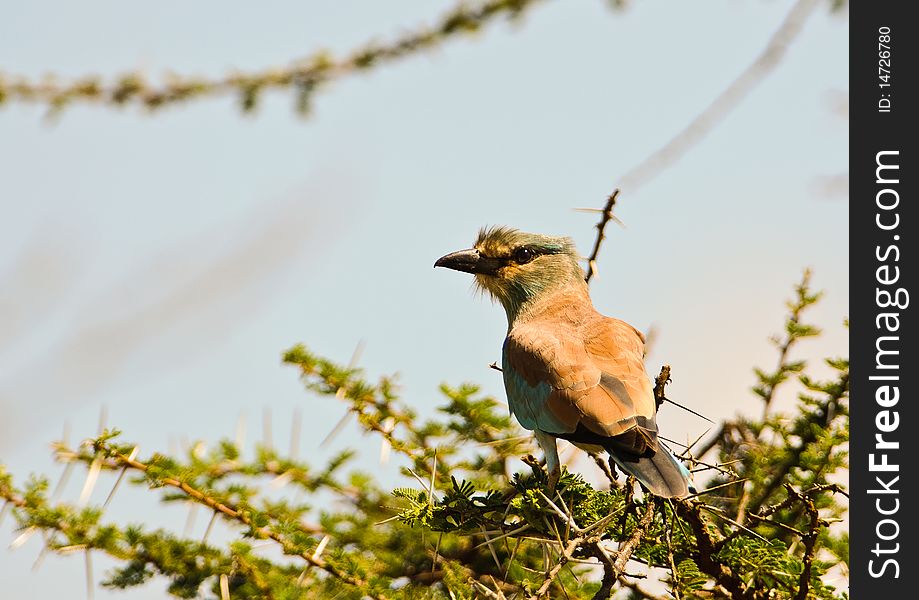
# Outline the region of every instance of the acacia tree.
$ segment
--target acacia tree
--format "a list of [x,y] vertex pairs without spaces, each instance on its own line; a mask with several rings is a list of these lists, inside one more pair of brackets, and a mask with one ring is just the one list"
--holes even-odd
[[[13,546],[36,532],[43,533],[46,551],[104,553],[121,562],[101,583],[111,588],[140,586],[157,575],[169,579],[169,593],[188,598],[207,592],[218,598],[606,598],[625,588],[631,598],[674,598],[804,599],[844,597],[823,579],[830,567],[848,564],[848,536],[829,527],[845,515],[845,488],[837,482],[848,467],[848,359],[836,357],[826,359],[836,376],[824,382],[809,376],[807,362],[789,360],[791,347],[821,331],[803,320],[806,309],[818,301],[806,272],[790,300],[783,335],[772,338],[779,355],[775,370],[755,369],[754,394],[763,407],[759,420],[742,417],[723,423],[704,445],[685,448],[682,455],[695,473],[699,493],[683,500],[664,500],[640,492],[631,478],[623,481],[595,456],[610,485],[593,486],[580,475],[565,472],[551,496],[542,464],[531,455],[531,438],[473,384],[440,387],[445,400],[436,417],[423,420],[400,398],[390,376],[372,382],[358,369],[334,363],[299,345],[284,353],[284,362],[298,369],[312,400],[344,402],[364,431],[378,437],[405,462],[400,470],[408,485],[387,492],[369,474],[346,468],[353,455],[346,450],[320,469],[260,444],[251,456],[229,439],[206,451],[197,443],[183,457],[157,453],[144,458],[113,429],[74,448],[55,444],[57,461],[86,466],[88,481],[95,481],[102,470],[120,473],[103,506],[84,507],[49,499],[47,478],[36,477],[19,486],[0,466],[0,494],[22,531]],[[200,504],[228,526],[233,539],[224,545],[186,537],[167,530],[106,521],[104,510],[122,482],[159,494],[162,502]],[[795,414],[773,411],[777,389],[795,383],[800,387]],[[670,367],[664,366],[654,388],[660,408],[677,410],[664,402]],[[266,556],[257,540],[268,540],[282,552],[278,557]],[[611,213],[613,196],[606,207],[592,261]]]

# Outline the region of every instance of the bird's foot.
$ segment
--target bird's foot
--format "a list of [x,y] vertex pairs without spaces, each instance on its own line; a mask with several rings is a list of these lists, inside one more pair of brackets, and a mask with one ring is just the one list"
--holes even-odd
[[548,470],[548,480],[547,487],[551,497],[554,493],[557,485],[560,478],[560,468],[557,468]]

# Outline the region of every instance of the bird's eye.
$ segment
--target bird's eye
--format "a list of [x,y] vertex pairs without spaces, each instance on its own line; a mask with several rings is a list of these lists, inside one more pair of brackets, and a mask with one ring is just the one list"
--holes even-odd
[[514,254],[514,260],[519,264],[525,264],[531,261],[536,257],[536,253],[528,247],[523,247],[516,250]]

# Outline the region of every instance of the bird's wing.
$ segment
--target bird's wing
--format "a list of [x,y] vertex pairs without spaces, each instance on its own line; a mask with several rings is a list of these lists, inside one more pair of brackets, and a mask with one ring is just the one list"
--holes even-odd
[[[593,362],[603,373],[598,389],[578,400],[579,405],[585,416],[584,425],[593,432],[616,436],[633,423],[656,431],[655,419],[656,407],[652,386],[643,363],[644,341],[642,334],[628,324],[618,319],[601,317],[589,323],[584,329],[583,337],[587,352]],[[607,405],[611,402],[618,410],[610,410]]]
[[567,335],[562,335],[545,327],[529,325],[514,328],[506,338],[503,351],[503,375],[510,408],[523,427],[557,434],[574,432],[581,420],[581,416],[571,396],[597,385],[601,376],[600,370],[592,365],[583,343]]
[[572,433],[586,429],[586,435],[597,436],[596,442],[634,430],[643,433],[634,443],[636,450],[648,447],[656,449],[655,403],[652,390],[642,362],[643,341],[640,333],[623,321],[598,316],[579,327],[554,328],[545,323],[530,323],[513,329],[506,339],[504,349],[504,378],[511,409],[523,426],[529,429],[538,428],[551,433]]

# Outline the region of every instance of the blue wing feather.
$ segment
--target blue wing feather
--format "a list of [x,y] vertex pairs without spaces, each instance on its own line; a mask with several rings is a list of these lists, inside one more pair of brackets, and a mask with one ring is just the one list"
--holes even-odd
[[539,429],[548,433],[562,433],[568,431],[564,423],[557,419],[547,407],[547,402],[552,388],[547,382],[541,382],[535,386],[531,386],[508,362],[505,355],[503,362],[503,374],[510,412],[525,429],[532,430]]

